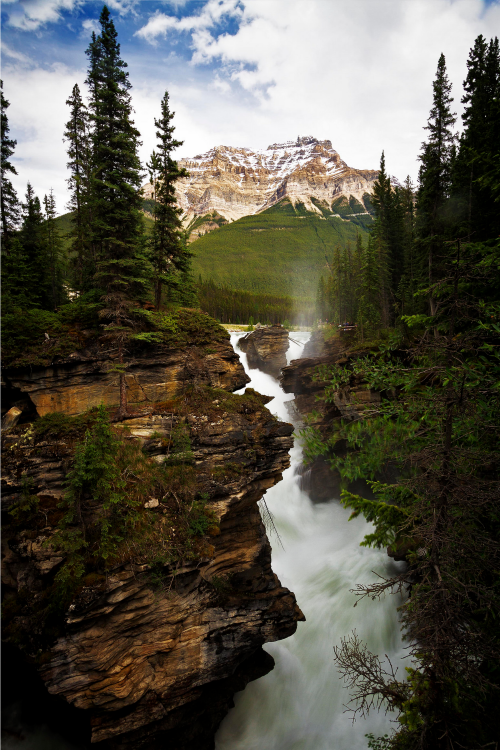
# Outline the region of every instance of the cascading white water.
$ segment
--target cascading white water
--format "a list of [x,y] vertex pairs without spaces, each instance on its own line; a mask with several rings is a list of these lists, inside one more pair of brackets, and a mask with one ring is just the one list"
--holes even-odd
[[[266,502],[272,514],[285,549],[272,536],[273,566],[283,585],[293,590],[308,621],[299,624],[296,634],[287,640],[264,646],[277,662],[274,670],[235,696],[235,705],[222,724],[216,738],[216,750],[360,750],[366,748],[365,733],[383,734],[389,727],[389,718],[374,712],[366,721],[360,719],[353,725],[349,716],[343,712],[348,695],[338,678],[333,661],[333,646],[354,629],[375,653],[388,655],[394,665],[402,653],[394,596],[379,602],[363,601],[354,609],[355,596],[348,591],[357,584],[374,580],[373,570],[384,575],[397,567],[383,552],[358,547],[370,527],[361,517],[348,523],[349,512],[334,497],[329,503],[313,504],[299,487],[297,471],[302,461],[301,449],[297,442],[291,453],[291,467],[283,474],[283,481],[267,492]],[[15,703],[5,711],[2,744],[6,750],[78,750],[86,745],[64,739],[58,732],[44,725],[40,716],[33,722],[29,719],[30,707]],[[249,370],[245,355],[236,349],[252,381],[249,386],[274,398],[267,407],[283,421],[291,421],[285,403],[293,397],[283,393],[276,380],[257,370]],[[293,337],[302,344],[291,344],[287,361],[298,358],[309,334],[294,332]],[[232,335],[233,347],[242,334]]]
[[[393,664],[399,664],[403,651],[396,609],[398,602],[391,595],[379,602],[363,600],[354,608],[356,597],[349,591],[358,583],[366,583],[376,578],[374,571],[385,576],[399,567],[382,551],[358,546],[371,527],[360,517],[348,523],[349,513],[334,496],[328,503],[313,504],[299,486],[297,473],[302,461],[302,451],[297,439],[291,453],[291,467],[284,472],[283,480],[267,492],[265,498],[284,548],[271,536],[273,568],[283,585],[293,590],[306,617],[306,623],[298,623],[297,633],[284,641],[268,644],[264,648],[276,659],[275,669],[235,696],[235,706],[223,722],[216,737],[216,750],[360,750],[367,747],[366,732],[381,735],[390,730],[390,717],[373,711],[366,720],[358,719],[355,724],[343,708],[350,698],[333,663],[333,647],[354,629],[373,652],[389,656]],[[275,399],[266,406],[282,420],[291,421],[284,402],[294,397],[284,393],[274,379],[258,370],[249,370],[245,355],[236,349],[251,380],[248,386]],[[298,358],[309,334],[294,331],[293,338],[302,344],[291,343],[287,361]],[[232,334],[233,347],[242,334]],[[398,675],[405,669],[400,665]]]

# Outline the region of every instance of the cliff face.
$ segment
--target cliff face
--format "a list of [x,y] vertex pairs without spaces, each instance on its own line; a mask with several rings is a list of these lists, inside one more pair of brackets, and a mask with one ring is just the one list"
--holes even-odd
[[[333,148],[329,140],[320,141],[311,136],[297,138],[296,142],[272,144],[264,151],[254,151],[250,149],[219,146],[203,154],[179,160],[179,165],[189,171],[190,177],[179,180],[177,184],[177,198],[188,224],[196,217],[216,212],[230,221],[265,210],[286,197],[294,204],[303,203],[308,210],[322,214],[314,201],[325,203],[330,207],[335,200],[341,197],[358,199],[360,213],[367,213],[363,202],[365,193],[371,193],[373,184],[379,173],[374,170],[361,170],[350,168]],[[152,197],[152,188],[149,184],[144,187],[145,198]]]
[[238,343],[238,347],[247,354],[247,358],[248,364],[251,369],[259,369],[275,378],[279,378],[282,368],[286,366],[286,353],[289,347],[288,331],[278,324],[274,326],[259,328],[241,338]]
[[[168,435],[181,426],[190,439],[190,464],[219,529],[204,542],[199,555],[152,567],[132,555],[100,576],[87,576],[51,637],[39,616],[44,599],[64,558],[51,545],[61,514],[57,506],[65,491],[65,478],[74,453],[75,441],[38,434],[19,426],[5,433],[3,447],[3,514],[7,521],[3,536],[2,590],[7,604],[7,636],[23,643],[24,651],[37,663],[48,691],[81,710],[91,726],[92,741],[113,749],[174,747],[178,750],[213,748],[213,733],[230,706],[234,692],[272,668],[272,659],[260,649],[264,643],[287,637],[295,631],[297,620],[304,619],[291,592],[281,586],[271,567],[271,550],[257,505],[266,490],[280,480],[282,471],[288,466],[293,426],[278,422],[266,409],[267,398],[250,391],[241,397],[230,394],[247,379],[239,362],[221,342],[216,353],[172,352],[161,360],[136,357],[135,380],[147,395],[138,403],[143,412],[113,426],[157,465],[170,464]],[[97,354],[79,352],[75,358],[43,371],[10,373],[12,386],[29,394],[43,414],[51,402],[73,414],[109,388],[104,362]],[[169,514],[181,496],[149,497],[143,510],[156,534],[170,539]],[[25,525],[9,517],[9,510],[18,507],[25,481],[29,480],[31,497],[37,498],[36,511]],[[151,399],[186,391],[186,377],[194,395],[186,407],[182,395],[183,413]],[[184,379],[174,377],[183,367]],[[196,365],[197,380],[189,376]]]
[[[112,354],[94,341],[85,349],[79,350],[49,367],[22,368],[7,370],[2,377],[7,388],[7,403],[29,398],[34,405],[39,416],[55,411],[75,415],[100,404],[111,405],[119,402],[119,387]],[[144,407],[151,403],[175,398],[189,380],[196,376],[197,382],[204,383],[212,387],[233,390],[241,388],[249,381],[239,360],[228,341],[210,341],[208,345],[191,345],[179,348],[136,348],[127,359],[126,382],[129,402]]]

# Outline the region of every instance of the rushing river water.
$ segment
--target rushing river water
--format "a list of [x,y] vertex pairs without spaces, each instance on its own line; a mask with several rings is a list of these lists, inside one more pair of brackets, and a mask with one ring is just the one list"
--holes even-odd
[[[298,470],[302,462],[302,452],[297,440],[291,452],[291,467],[283,473],[283,480],[267,492],[265,498],[284,547],[271,535],[273,569],[283,584],[293,590],[307,622],[299,622],[296,634],[284,641],[268,644],[264,648],[276,659],[275,669],[235,696],[235,706],[223,722],[216,737],[216,750],[361,750],[367,748],[366,733],[383,734],[390,729],[389,716],[373,712],[367,720],[359,719],[354,723],[343,707],[349,698],[333,662],[333,647],[354,629],[371,650],[381,655],[388,654],[395,665],[403,653],[396,611],[397,602],[391,595],[379,602],[364,600],[354,609],[355,596],[349,591],[358,584],[375,580],[374,570],[380,574],[392,573],[396,566],[384,552],[358,546],[370,527],[361,517],[348,523],[349,511],[343,508],[335,496],[328,502],[314,504],[300,488]],[[245,355],[237,349],[251,381],[248,386],[275,399],[266,406],[284,421],[291,421],[285,402],[294,398],[283,392],[276,380],[258,370],[249,370]],[[299,344],[291,343],[287,361],[298,358],[309,334],[295,331],[292,336]],[[232,342],[235,347],[240,334],[232,334]]]
[[[389,718],[375,712],[366,721],[359,719],[354,725],[343,709],[348,697],[333,664],[333,646],[354,629],[375,653],[389,655],[394,664],[402,654],[394,597],[388,597],[380,602],[362,601],[354,610],[355,597],[348,591],[357,584],[374,580],[374,571],[383,574],[393,571],[395,566],[383,551],[361,548],[359,544],[369,527],[361,517],[348,523],[349,512],[342,507],[336,497],[325,503],[313,504],[299,486],[298,470],[302,462],[301,448],[297,440],[291,452],[291,467],[283,474],[283,480],[266,493],[266,500],[284,547],[271,535],[273,551],[273,568],[283,584],[294,592],[307,621],[299,623],[296,634],[284,641],[264,646],[276,661],[275,669],[266,676],[248,685],[245,690],[235,696],[235,705],[222,724],[216,738],[216,750],[361,750],[366,748],[365,733],[383,734],[389,728]],[[45,724],[43,705],[25,689],[24,700],[10,704],[5,712],[2,745],[5,750],[79,750],[87,745],[67,739],[57,730]],[[285,402],[293,397],[283,392],[276,380],[257,370],[249,370],[245,355],[236,348],[251,379],[249,386],[260,392],[274,397],[267,407],[283,421],[291,421]],[[309,334],[295,331],[292,335],[299,344],[291,343],[288,360],[299,358]],[[232,334],[233,347],[243,334]],[[69,728],[66,736],[76,736]]]

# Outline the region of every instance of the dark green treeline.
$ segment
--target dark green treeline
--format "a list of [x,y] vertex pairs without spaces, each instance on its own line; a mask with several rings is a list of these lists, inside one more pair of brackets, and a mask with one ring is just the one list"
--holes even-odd
[[250,292],[234,290],[217,284],[211,280],[204,282],[200,280],[196,288],[200,307],[222,323],[230,323],[251,324],[259,322],[263,324],[287,324],[309,326],[314,322],[315,314],[315,307],[313,301],[308,305],[303,303],[298,308],[296,300],[290,297],[278,296],[266,294],[255,294]]
[[70,116],[62,131],[67,145],[71,220],[70,242],[63,243],[55,220],[57,208],[51,190],[41,203],[29,183],[24,204],[20,203],[9,179],[9,173],[16,173],[11,161],[16,142],[10,138],[7,111],[9,104],[2,94],[2,194],[1,205],[3,308],[5,316],[27,308],[55,311],[78,298],[81,305],[100,305],[99,316],[109,335],[115,337],[119,346],[136,326],[136,308],[152,302],[157,309],[166,304],[193,304],[195,300],[190,270],[190,260],[175,198],[174,184],[180,173],[171,151],[182,142],[174,140],[167,91],[159,107],[160,118],[156,120],[158,145],[152,156],[156,192],[153,216],[155,221],[153,234],[146,236],[142,208],[141,184],[144,176],[138,154],[141,135],[133,123],[128,66],[121,57],[116,30],[108,9],[105,5],[100,16],[100,34],[93,33],[87,50],[88,66],[85,93],[75,84],[67,101]]
[[500,70],[498,38],[487,41],[480,34],[472,48],[467,62],[468,72],[464,85],[463,132],[459,138],[454,131],[456,117],[452,110],[451,84],[448,79],[444,54],[440,57],[433,86],[433,103],[426,126],[427,136],[421,147],[418,187],[413,186],[408,176],[403,186],[392,185],[387,172],[383,153],[372,201],[376,215],[367,246],[362,246],[360,240],[355,248],[336,249],[329,263],[329,274],[320,280],[317,293],[317,315],[336,323],[355,321],[362,330],[375,331],[391,327],[408,315],[436,315],[438,304],[432,289],[443,278],[458,241],[472,243],[493,241],[500,234],[500,186],[498,178],[500,151],[500,118],[498,93]]

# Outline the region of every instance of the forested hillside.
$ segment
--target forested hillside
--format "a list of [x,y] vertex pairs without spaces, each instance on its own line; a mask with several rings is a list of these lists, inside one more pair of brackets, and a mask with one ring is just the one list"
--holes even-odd
[[[355,246],[358,233],[366,240],[372,217],[361,204],[350,205],[345,198],[332,205],[318,205],[320,213],[312,213],[299,204],[294,206],[287,198],[260,214],[245,217],[201,237],[189,246],[193,256],[193,270],[196,277],[200,275],[204,281],[214,281],[233,289],[270,294],[286,295],[298,298],[314,298],[319,278],[325,273],[327,265],[336,247]],[[371,209],[370,203],[366,199],[366,205]]]

